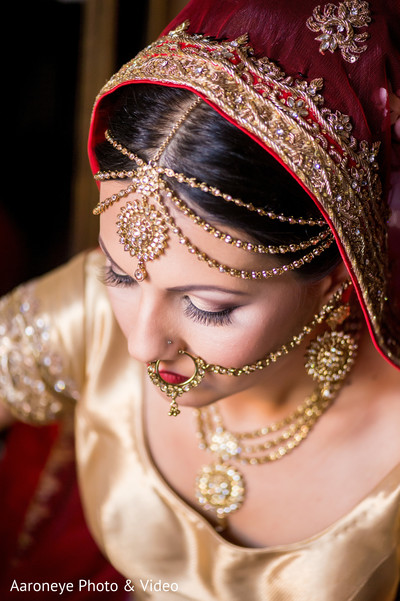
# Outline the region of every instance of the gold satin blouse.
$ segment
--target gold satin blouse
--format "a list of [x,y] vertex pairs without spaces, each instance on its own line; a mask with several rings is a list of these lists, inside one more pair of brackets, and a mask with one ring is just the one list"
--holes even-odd
[[59,416],[68,404],[76,402],[76,433],[80,486],[87,519],[94,538],[112,563],[131,583],[137,600],[181,601],[394,601],[399,581],[400,559],[400,464],[346,515],[317,535],[293,544],[256,549],[237,546],[223,539],[204,518],[182,500],[166,483],[153,464],[145,437],[142,412],[142,366],[129,357],[125,341],[113,316],[105,290],[97,275],[104,261],[97,251],[77,257],[65,266],[29,285],[18,289],[0,303],[0,323],[2,362],[0,369],[0,386],[13,412],[24,420],[40,422]]

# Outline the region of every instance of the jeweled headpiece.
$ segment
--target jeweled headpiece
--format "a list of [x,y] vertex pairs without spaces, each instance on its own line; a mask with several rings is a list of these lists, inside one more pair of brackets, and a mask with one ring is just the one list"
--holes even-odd
[[[400,89],[400,57],[395,45],[395,24],[399,11],[391,0],[385,3],[351,0],[318,8],[311,0],[300,3],[284,0],[274,14],[274,27],[267,25],[269,7],[257,0],[250,0],[242,10],[235,2],[191,1],[161,38],[141,52],[112,78],[99,94],[94,110],[89,144],[93,171],[99,171],[92,149],[103,139],[106,132],[108,96],[120,86],[135,83],[151,83],[185,88],[195,93],[262,146],[286,168],[315,201],[334,236],[354,284],[371,333],[377,346],[393,364],[400,365],[400,324],[396,312],[399,308],[400,285],[396,285],[396,276],[400,271],[399,252],[388,254],[394,248],[396,220],[390,217],[385,166],[389,163],[390,117],[387,104],[382,106],[382,89],[388,91],[389,77],[394,91]],[[400,212],[400,202],[391,194],[391,208]],[[330,240],[328,236],[309,248],[316,249]],[[252,30],[244,36],[250,10]],[[384,183],[384,194],[378,175],[380,162]],[[285,15],[284,29],[279,28],[280,14]],[[168,177],[186,176],[182,174],[164,174]],[[284,32],[290,31],[290,40]]]
[[[136,171],[100,172],[95,175],[95,179],[100,180],[132,178],[132,183],[126,188],[99,203],[94,210],[94,214],[100,214],[115,203],[134,192],[140,194],[139,198],[128,202],[121,210],[117,220],[117,231],[120,241],[132,257],[137,257],[139,263],[133,277],[138,281],[142,281],[146,276],[145,262],[155,259],[163,253],[168,241],[168,232],[172,232],[187,249],[210,267],[216,268],[222,273],[245,279],[262,279],[276,276],[301,267],[318,256],[333,243],[333,237],[324,220],[296,218],[274,213],[244,202],[220,191],[214,187],[159,165],[157,161],[176,131],[201,99],[197,98],[194,102],[174,126],[161,147],[150,162],[146,162],[113,139],[110,133],[106,130],[106,138],[114,147],[133,161],[136,165]],[[193,188],[199,188],[226,202],[234,204],[255,212],[262,217],[284,221],[294,224],[314,226],[326,226],[319,233],[297,244],[281,245],[277,246],[257,244],[241,240],[214,227],[199,216],[182,200],[173,191],[162,176],[172,178]],[[268,270],[256,271],[241,270],[220,263],[192,244],[177,226],[169,213],[163,197],[173,204],[176,208],[211,236],[237,248],[259,254],[284,254],[291,252],[306,251],[303,255],[288,263]]]

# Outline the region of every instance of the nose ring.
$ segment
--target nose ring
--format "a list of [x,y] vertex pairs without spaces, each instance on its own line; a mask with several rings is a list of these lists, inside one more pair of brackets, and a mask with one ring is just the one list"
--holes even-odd
[[177,416],[180,412],[176,400],[177,397],[187,392],[192,388],[196,387],[200,384],[206,373],[207,364],[199,357],[195,357],[183,350],[178,350],[179,354],[188,356],[194,362],[194,373],[185,381],[179,384],[172,384],[165,381],[161,376],[159,372],[159,367],[161,360],[158,360],[149,364],[148,369],[148,374],[153,384],[159,387],[166,395],[172,399],[170,406],[169,416]]

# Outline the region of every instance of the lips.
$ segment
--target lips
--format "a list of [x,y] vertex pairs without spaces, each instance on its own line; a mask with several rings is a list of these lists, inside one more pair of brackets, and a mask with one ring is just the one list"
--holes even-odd
[[164,381],[170,384],[180,384],[186,381],[188,378],[179,374],[173,372],[167,371],[159,371],[159,374]]

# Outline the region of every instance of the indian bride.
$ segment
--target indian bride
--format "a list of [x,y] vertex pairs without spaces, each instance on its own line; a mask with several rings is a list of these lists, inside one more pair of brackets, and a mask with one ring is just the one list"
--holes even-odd
[[87,524],[102,552],[129,584],[136,599],[346,601],[394,601],[399,586],[400,520],[400,324],[399,173],[400,11],[395,2],[353,0],[331,3],[247,0],[192,0],[157,40],[120,69],[100,91],[94,105],[89,136],[89,160],[100,196],[93,213],[100,218],[99,248],[82,254],[52,273],[18,288],[2,301],[3,356],[1,380],[8,409],[19,420],[37,424],[59,422],[74,413],[78,477]]

